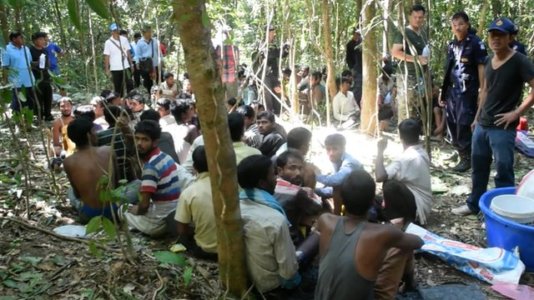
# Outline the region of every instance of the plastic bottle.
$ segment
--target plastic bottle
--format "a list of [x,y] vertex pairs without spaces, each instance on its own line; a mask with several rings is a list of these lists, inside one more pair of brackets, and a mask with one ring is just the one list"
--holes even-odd
[[46,55],[43,53],[42,53],[39,58],[39,69],[45,69],[46,59]]

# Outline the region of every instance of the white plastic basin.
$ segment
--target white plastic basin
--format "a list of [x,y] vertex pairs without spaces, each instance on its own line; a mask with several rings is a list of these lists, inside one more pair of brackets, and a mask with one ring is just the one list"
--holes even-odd
[[490,209],[500,216],[522,224],[534,224],[534,200],[522,196],[510,194],[496,196],[491,202]]

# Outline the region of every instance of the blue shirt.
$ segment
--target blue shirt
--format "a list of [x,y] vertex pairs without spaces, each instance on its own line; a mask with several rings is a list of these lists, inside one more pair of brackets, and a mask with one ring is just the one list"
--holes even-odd
[[326,187],[322,189],[317,189],[317,192],[322,196],[326,197],[331,196],[332,189],[328,187],[340,186],[348,175],[354,171],[358,170],[363,168],[362,164],[357,160],[347,153],[344,153],[339,162],[333,163],[334,167],[335,173],[326,175],[318,175],[316,178],[317,181],[325,185]]
[[143,59],[152,57],[153,65],[155,67],[159,66],[159,41],[154,38],[147,42],[143,37],[136,43],[135,56],[136,63]]
[[45,49],[46,49],[47,55],[49,59],[50,65],[50,70],[54,72],[54,73],[58,73],[59,71],[58,62],[57,58],[56,53],[61,53],[63,50],[56,44],[52,42],[50,42]]
[[15,88],[26,87],[32,87],[35,80],[31,71],[30,66],[32,61],[32,57],[29,48],[23,45],[20,49],[16,47],[10,42],[6,47],[2,60],[2,67],[9,69],[9,76],[8,74],[9,81]]

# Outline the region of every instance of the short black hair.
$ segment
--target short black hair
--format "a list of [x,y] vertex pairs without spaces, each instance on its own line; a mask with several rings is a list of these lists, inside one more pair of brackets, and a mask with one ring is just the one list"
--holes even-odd
[[320,81],[322,78],[322,73],[320,71],[317,71],[313,72],[311,76],[313,77],[311,78],[313,78]]
[[270,158],[266,156],[262,155],[254,155],[247,157],[240,162],[237,168],[237,172],[238,182],[240,186],[244,189],[250,188],[254,188],[258,187],[260,180],[267,179],[268,174],[269,170],[272,166],[272,162]]
[[43,32],[37,32],[32,35],[32,41],[34,41],[40,38],[45,38],[47,37],[47,33]]
[[410,10],[410,15],[413,11],[414,12],[422,11],[424,15],[425,13],[426,15],[426,11],[423,5],[419,4],[416,4],[412,6]]
[[255,112],[253,108],[249,105],[241,105],[243,106],[239,106],[236,110],[237,113],[239,113],[245,117],[250,118],[254,118],[255,116]]
[[352,71],[350,70],[344,70],[343,72],[342,70],[341,77],[343,78],[348,77],[352,77]]
[[285,167],[287,163],[290,158],[297,159],[303,162],[304,162],[304,159],[302,155],[297,151],[292,149],[288,149],[288,150],[279,155],[276,160],[276,166],[281,168]]
[[163,77],[164,79],[165,80],[166,80],[171,77],[174,77],[174,74],[170,72],[166,72],[168,73],[165,73]]
[[161,129],[160,125],[156,121],[150,120],[144,120],[139,122],[138,122],[135,127],[135,134],[139,133],[144,134],[150,137],[152,141],[158,140],[160,138],[161,134]]
[[398,218],[403,218],[406,223],[415,221],[417,208],[413,193],[406,187],[406,185],[396,180],[388,180],[383,185],[383,196],[385,203],[385,208],[384,215],[390,220]]
[[419,121],[411,118],[410,119],[406,119],[401,122],[398,127],[400,139],[406,144],[409,145],[414,145],[419,143],[419,136],[421,133],[421,126]]
[[128,31],[124,29],[121,29],[119,32],[120,35],[128,35]]
[[22,34],[20,31],[14,31],[16,32],[11,32],[9,35],[9,40],[12,41],[13,41],[13,39],[17,38],[23,35]]
[[104,118],[109,125],[110,129],[114,127],[116,123],[116,121],[120,116],[122,114],[122,110],[120,107],[112,105],[105,105],[104,110]]
[[344,76],[341,79],[341,83],[345,83],[352,84],[352,79],[350,77]]
[[142,36],[140,32],[136,32],[134,35],[134,39],[140,39]]
[[159,106],[163,107],[165,110],[169,110],[171,109],[171,105],[172,103],[170,99],[166,98],[160,98],[157,102],[156,104]]
[[452,17],[451,16],[451,20],[456,20],[461,18],[462,19],[466,22],[469,22],[469,18],[467,14],[463,11],[459,11],[459,12],[454,13]]
[[288,148],[299,149],[303,146],[309,144],[311,140],[312,134],[309,130],[303,127],[298,127],[294,128],[290,131],[289,132],[287,136],[287,146]]
[[81,147],[89,145],[89,139],[87,134],[90,133],[93,127],[93,122],[87,118],[77,118],[70,122],[67,128],[67,134],[70,140],[71,140],[75,143],[77,147]]
[[363,168],[352,172],[346,177],[341,186],[341,195],[343,203],[347,212],[357,216],[365,216],[371,206],[375,196],[376,185],[372,177]]
[[154,109],[150,109],[142,112],[140,116],[140,120],[152,120],[158,122],[159,122],[160,118],[160,114],[155,110]]
[[175,118],[177,123],[182,123],[182,115],[188,112],[191,108],[192,107],[190,101],[186,100],[177,100],[175,105],[171,107],[171,112],[174,117]]
[[231,137],[231,138],[233,142],[237,142],[241,141],[241,139],[244,133],[244,116],[237,112],[233,112],[229,114],[228,115],[228,124]]
[[93,123],[96,117],[93,106],[91,105],[80,105],[82,106],[78,106],[74,111],[74,116],[77,118],[79,118],[83,117],[87,118],[92,121]]
[[110,90],[104,89],[106,90],[102,90],[100,96],[105,99],[109,96],[108,95],[112,93],[112,91]]
[[193,152],[192,154],[193,164],[194,169],[199,173],[206,172],[208,172],[208,165],[207,158],[204,146],[198,146]]
[[275,116],[272,112],[268,111],[263,111],[259,113],[257,117],[258,120],[262,119],[266,119],[272,123],[275,123]]
[[232,106],[236,105],[237,101],[238,100],[234,97],[232,97],[228,99],[227,98],[226,102],[228,105],[232,105]]
[[337,133],[333,133],[335,134],[328,135],[325,140],[325,146],[332,145],[345,147],[346,143],[346,139],[345,138],[342,134]]

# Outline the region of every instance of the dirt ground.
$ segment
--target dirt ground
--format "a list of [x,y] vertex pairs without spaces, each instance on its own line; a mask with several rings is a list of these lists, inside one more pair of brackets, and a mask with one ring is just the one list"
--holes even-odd
[[[0,149],[3,159],[0,163],[0,228],[2,232],[0,239],[0,300],[15,299],[209,299],[222,298],[224,294],[217,280],[217,266],[213,263],[187,258],[186,266],[193,268],[192,276],[188,279],[186,268],[168,264],[161,264],[154,257],[155,251],[167,251],[176,242],[172,240],[151,240],[137,233],[132,233],[134,248],[138,257],[138,263],[130,264],[125,261],[121,252],[115,243],[107,243],[100,258],[92,255],[86,240],[68,241],[37,229],[50,231],[57,226],[75,223],[75,212],[69,207],[64,195],[69,184],[63,173],[56,174],[59,191],[53,191],[50,174],[46,169],[46,161],[39,137],[39,132],[36,128],[20,143],[24,146],[31,145],[31,159],[23,164],[16,156],[15,145],[10,138],[5,124],[0,124],[1,143]],[[427,229],[444,237],[479,246],[485,246],[485,232],[478,216],[458,217],[450,213],[451,208],[463,203],[470,189],[469,173],[455,174],[447,169],[455,163],[444,160],[452,153],[452,148],[444,142],[432,142],[432,177],[435,201],[432,215]],[[416,278],[420,286],[432,286],[453,282],[477,285],[491,299],[503,299],[493,292],[489,285],[462,273],[437,259],[428,255],[416,255]],[[345,132],[348,140],[347,150],[361,160],[368,171],[372,171],[376,147],[376,140],[351,132]],[[321,157],[321,140],[331,130],[315,128],[311,160],[319,166],[327,165]],[[516,176],[518,180],[529,171],[533,161],[517,153]],[[31,221],[25,221],[25,198],[27,191],[23,174],[25,168],[29,168],[30,179],[29,186],[31,190],[30,202]],[[392,139],[385,155],[391,159],[401,148],[393,134]],[[524,274],[521,283],[534,285],[534,274]]]

